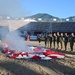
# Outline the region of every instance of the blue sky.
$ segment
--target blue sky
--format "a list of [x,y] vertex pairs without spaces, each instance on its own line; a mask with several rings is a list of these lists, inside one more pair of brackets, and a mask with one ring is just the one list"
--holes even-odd
[[0,14],[9,14],[9,15],[18,17],[27,16],[33,15],[39,13],[47,13],[54,16],[61,18],[65,18],[71,16],[75,16],[75,0],[0,0],[0,7],[1,11],[0,9]]

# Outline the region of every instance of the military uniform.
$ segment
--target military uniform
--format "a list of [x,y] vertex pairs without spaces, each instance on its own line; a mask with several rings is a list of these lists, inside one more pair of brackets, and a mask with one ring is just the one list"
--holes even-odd
[[47,45],[47,35],[46,33],[44,37],[45,39],[45,48]]
[[47,38],[48,48],[49,46],[49,42],[50,38],[49,34],[48,33]]
[[52,46],[52,37],[51,35],[49,41],[50,39],[50,49]]
[[48,46],[49,44],[50,42],[50,49],[52,46],[52,34],[49,34],[48,37]]
[[39,43],[40,45],[41,39],[41,35],[39,35],[37,36]]
[[70,39],[70,46],[72,52],[73,50],[73,49],[75,37],[71,35],[69,41]]
[[68,36],[66,34],[64,37],[64,42],[65,50],[67,50],[68,38]]
[[55,49],[55,45],[56,39],[58,37],[55,36],[53,36],[53,44]]
[[61,49],[63,48],[64,37],[62,36],[60,36],[60,39]]
[[60,35],[58,36],[57,34],[57,48],[59,48],[60,39]]

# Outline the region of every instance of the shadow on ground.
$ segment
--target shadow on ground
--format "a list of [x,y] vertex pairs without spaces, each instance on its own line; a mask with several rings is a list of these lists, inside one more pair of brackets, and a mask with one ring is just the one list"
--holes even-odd
[[43,66],[44,66],[51,69],[58,74],[60,75],[64,74],[62,75],[75,75],[75,69],[67,66],[63,66],[65,65],[59,63],[55,61],[57,59],[46,61],[44,61],[40,60],[42,61],[35,61],[35,60],[31,62],[35,62],[35,63],[40,65]]
[[[14,62],[13,61],[11,62],[11,61],[8,61],[8,62],[0,62],[0,68],[2,68],[8,71],[8,73],[6,75],[41,75],[38,73],[24,66],[22,66],[17,63]],[[5,75],[5,74],[2,74],[2,75]],[[1,75],[1,74],[0,75]]]

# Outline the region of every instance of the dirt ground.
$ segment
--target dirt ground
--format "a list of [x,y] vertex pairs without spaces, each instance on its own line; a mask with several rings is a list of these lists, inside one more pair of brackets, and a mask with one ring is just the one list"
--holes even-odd
[[[54,50],[52,45],[52,50],[62,52],[66,54],[66,57],[62,59],[53,59],[48,61],[44,61],[40,60],[41,61],[31,60],[17,59],[9,59],[9,58],[5,56],[6,55],[1,52],[0,53],[0,75],[75,75],[75,45],[74,47],[74,51],[72,52],[71,53],[69,45],[68,43],[68,47],[67,51],[64,50],[64,46],[62,50],[58,49],[60,50],[55,49]],[[26,41],[26,44],[29,44],[35,46],[39,46],[39,45],[38,41]],[[41,42],[41,46],[45,47],[44,46],[44,42]]]

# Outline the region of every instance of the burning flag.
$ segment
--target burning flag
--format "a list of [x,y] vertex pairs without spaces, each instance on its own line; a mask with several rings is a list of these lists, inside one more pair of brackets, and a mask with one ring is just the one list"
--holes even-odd
[[42,48],[40,47],[41,48],[38,47],[28,46],[25,42],[24,38],[21,37],[18,31],[13,31],[15,32],[9,32],[5,37],[4,39],[3,37],[4,44],[3,42],[4,47],[4,51],[3,51],[6,55],[6,56],[10,58],[15,58],[13,59],[18,58],[19,59],[20,58],[29,59],[42,60],[47,60],[59,58],[64,58],[65,56],[66,55],[60,52],[56,52],[49,49]]
[[13,59],[18,58],[30,59],[41,60],[47,60],[59,58],[64,58],[65,56],[66,55],[60,52],[56,52],[49,49],[47,49],[36,47],[29,47],[33,49],[33,52],[18,52],[17,54],[15,50],[12,50],[6,49],[5,48],[4,53],[9,55],[6,55],[10,58],[15,58]]

